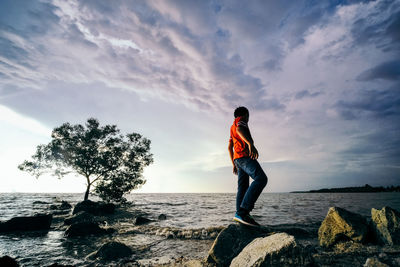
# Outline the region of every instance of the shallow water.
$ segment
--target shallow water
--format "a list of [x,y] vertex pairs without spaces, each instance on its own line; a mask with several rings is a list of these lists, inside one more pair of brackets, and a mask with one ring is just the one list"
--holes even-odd
[[[208,251],[203,249],[211,244],[213,240],[167,240],[163,237],[150,235],[136,234],[124,236],[110,236],[81,238],[72,240],[65,238],[63,230],[56,227],[57,217],[53,219],[52,229],[48,232],[40,234],[36,233],[19,235],[15,234],[0,235],[0,255],[8,255],[16,258],[22,266],[46,266],[55,262],[84,266],[90,263],[85,257],[96,249],[105,241],[116,238],[134,247],[147,244],[156,244],[148,250],[152,253],[147,253],[146,257],[156,258],[158,252],[164,255],[159,258],[173,255],[179,256],[186,253],[191,254],[185,256],[200,257]],[[338,206],[365,216],[370,216],[370,209],[388,206],[400,210],[400,193],[263,193],[257,202],[252,214],[262,225],[273,225],[298,223],[305,224],[320,222],[324,219],[329,207]],[[161,227],[196,228],[206,228],[212,226],[225,226],[231,223],[235,207],[235,194],[132,194],[127,198],[135,204],[127,211],[144,213],[149,218],[156,221],[150,224]],[[74,204],[84,199],[82,194],[48,194],[38,193],[34,194],[9,193],[0,195],[0,217],[2,221],[18,216],[28,216],[37,213],[50,212],[49,206],[64,200]],[[167,215],[167,219],[162,221],[156,219],[162,213]],[[186,244],[182,251],[182,242]],[[63,216],[57,219],[62,222]],[[118,223],[112,226],[118,228]]]

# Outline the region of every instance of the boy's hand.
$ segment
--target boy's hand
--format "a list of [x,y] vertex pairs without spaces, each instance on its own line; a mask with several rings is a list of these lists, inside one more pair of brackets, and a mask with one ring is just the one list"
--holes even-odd
[[251,145],[249,149],[250,158],[253,159],[258,159],[258,155],[259,155],[257,150],[254,145]]
[[233,168],[233,172],[236,176],[237,174],[237,168],[234,164]]

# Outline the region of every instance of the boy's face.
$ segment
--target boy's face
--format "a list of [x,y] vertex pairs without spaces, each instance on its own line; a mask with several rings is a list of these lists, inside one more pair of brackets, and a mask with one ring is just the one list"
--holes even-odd
[[246,122],[246,124],[249,120],[249,114],[245,115],[243,117]]

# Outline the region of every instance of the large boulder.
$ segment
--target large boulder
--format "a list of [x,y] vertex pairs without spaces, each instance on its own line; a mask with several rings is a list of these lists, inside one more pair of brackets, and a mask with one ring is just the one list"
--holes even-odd
[[303,247],[297,244],[294,237],[285,233],[278,233],[267,237],[256,238],[243,249],[232,261],[230,265],[232,267],[239,267],[278,266],[306,266],[311,265],[312,261],[311,254],[306,252]]
[[328,213],[326,217],[319,228],[318,233],[319,242],[322,247],[330,247],[337,243],[341,241],[347,241],[351,240],[357,242],[363,243],[367,241],[369,230],[368,223],[366,219],[360,215],[346,210],[342,208],[336,207],[330,207]]
[[380,210],[372,208],[371,211],[372,226],[373,226],[375,236],[380,243],[390,245],[400,245],[400,212],[389,207],[384,207]]
[[80,212],[66,218],[65,217],[64,223],[65,225],[69,225],[82,222],[95,222],[94,215],[84,211],[80,211]]
[[99,226],[98,223],[94,222],[81,222],[70,225],[65,232],[65,236],[70,237],[74,237],[90,235],[98,235],[110,233],[114,232],[114,229],[110,228],[106,229]]
[[229,265],[233,258],[237,256],[241,252],[243,248],[247,245],[253,240],[258,237],[264,237],[268,235],[268,230],[264,228],[249,227],[242,225],[231,224],[220,232],[214,242],[209,252],[207,259],[207,263],[214,263],[218,265],[225,266]]
[[131,256],[133,253],[132,249],[128,246],[122,243],[113,241],[104,244],[94,253],[88,256],[88,257],[93,258],[99,258],[104,261],[109,261],[118,260],[122,258],[126,258]]
[[115,205],[111,203],[99,202],[95,202],[90,200],[86,200],[76,204],[73,210],[73,214],[75,214],[81,211],[85,211],[94,215],[103,215],[110,214],[114,213],[115,209]]
[[52,215],[50,214],[37,214],[33,216],[17,217],[15,217],[9,220],[4,222],[0,222],[0,232],[24,231],[29,231],[48,230],[51,228],[50,227],[52,219]]
[[0,266],[9,267],[18,267],[19,265],[17,261],[13,258],[10,257],[6,255],[7,256],[4,256],[0,257]]

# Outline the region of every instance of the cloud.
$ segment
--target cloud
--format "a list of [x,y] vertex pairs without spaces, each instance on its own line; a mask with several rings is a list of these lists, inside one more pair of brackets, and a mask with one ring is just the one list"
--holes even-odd
[[295,96],[295,99],[312,98],[316,97],[322,94],[322,92],[318,92],[310,93],[309,90],[303,90],[298,92],[297,92]]
[[366,90],[358,95],[358,98],[355,100],[339,100],[335,106],[339,113],[343,118],[347,120],[351,120],[365,117],[376,118],[390,118],[394,121],[400,122],[400,96],[398,92],[399,83],[394,86],[386,90]]
[[400,60],[395,60],[393,61],[389,61],[367,70],[361,73],[357,78],[357,80],[362,81],[369,81],[377,79],[392,80],[399,80],[400,78]]

